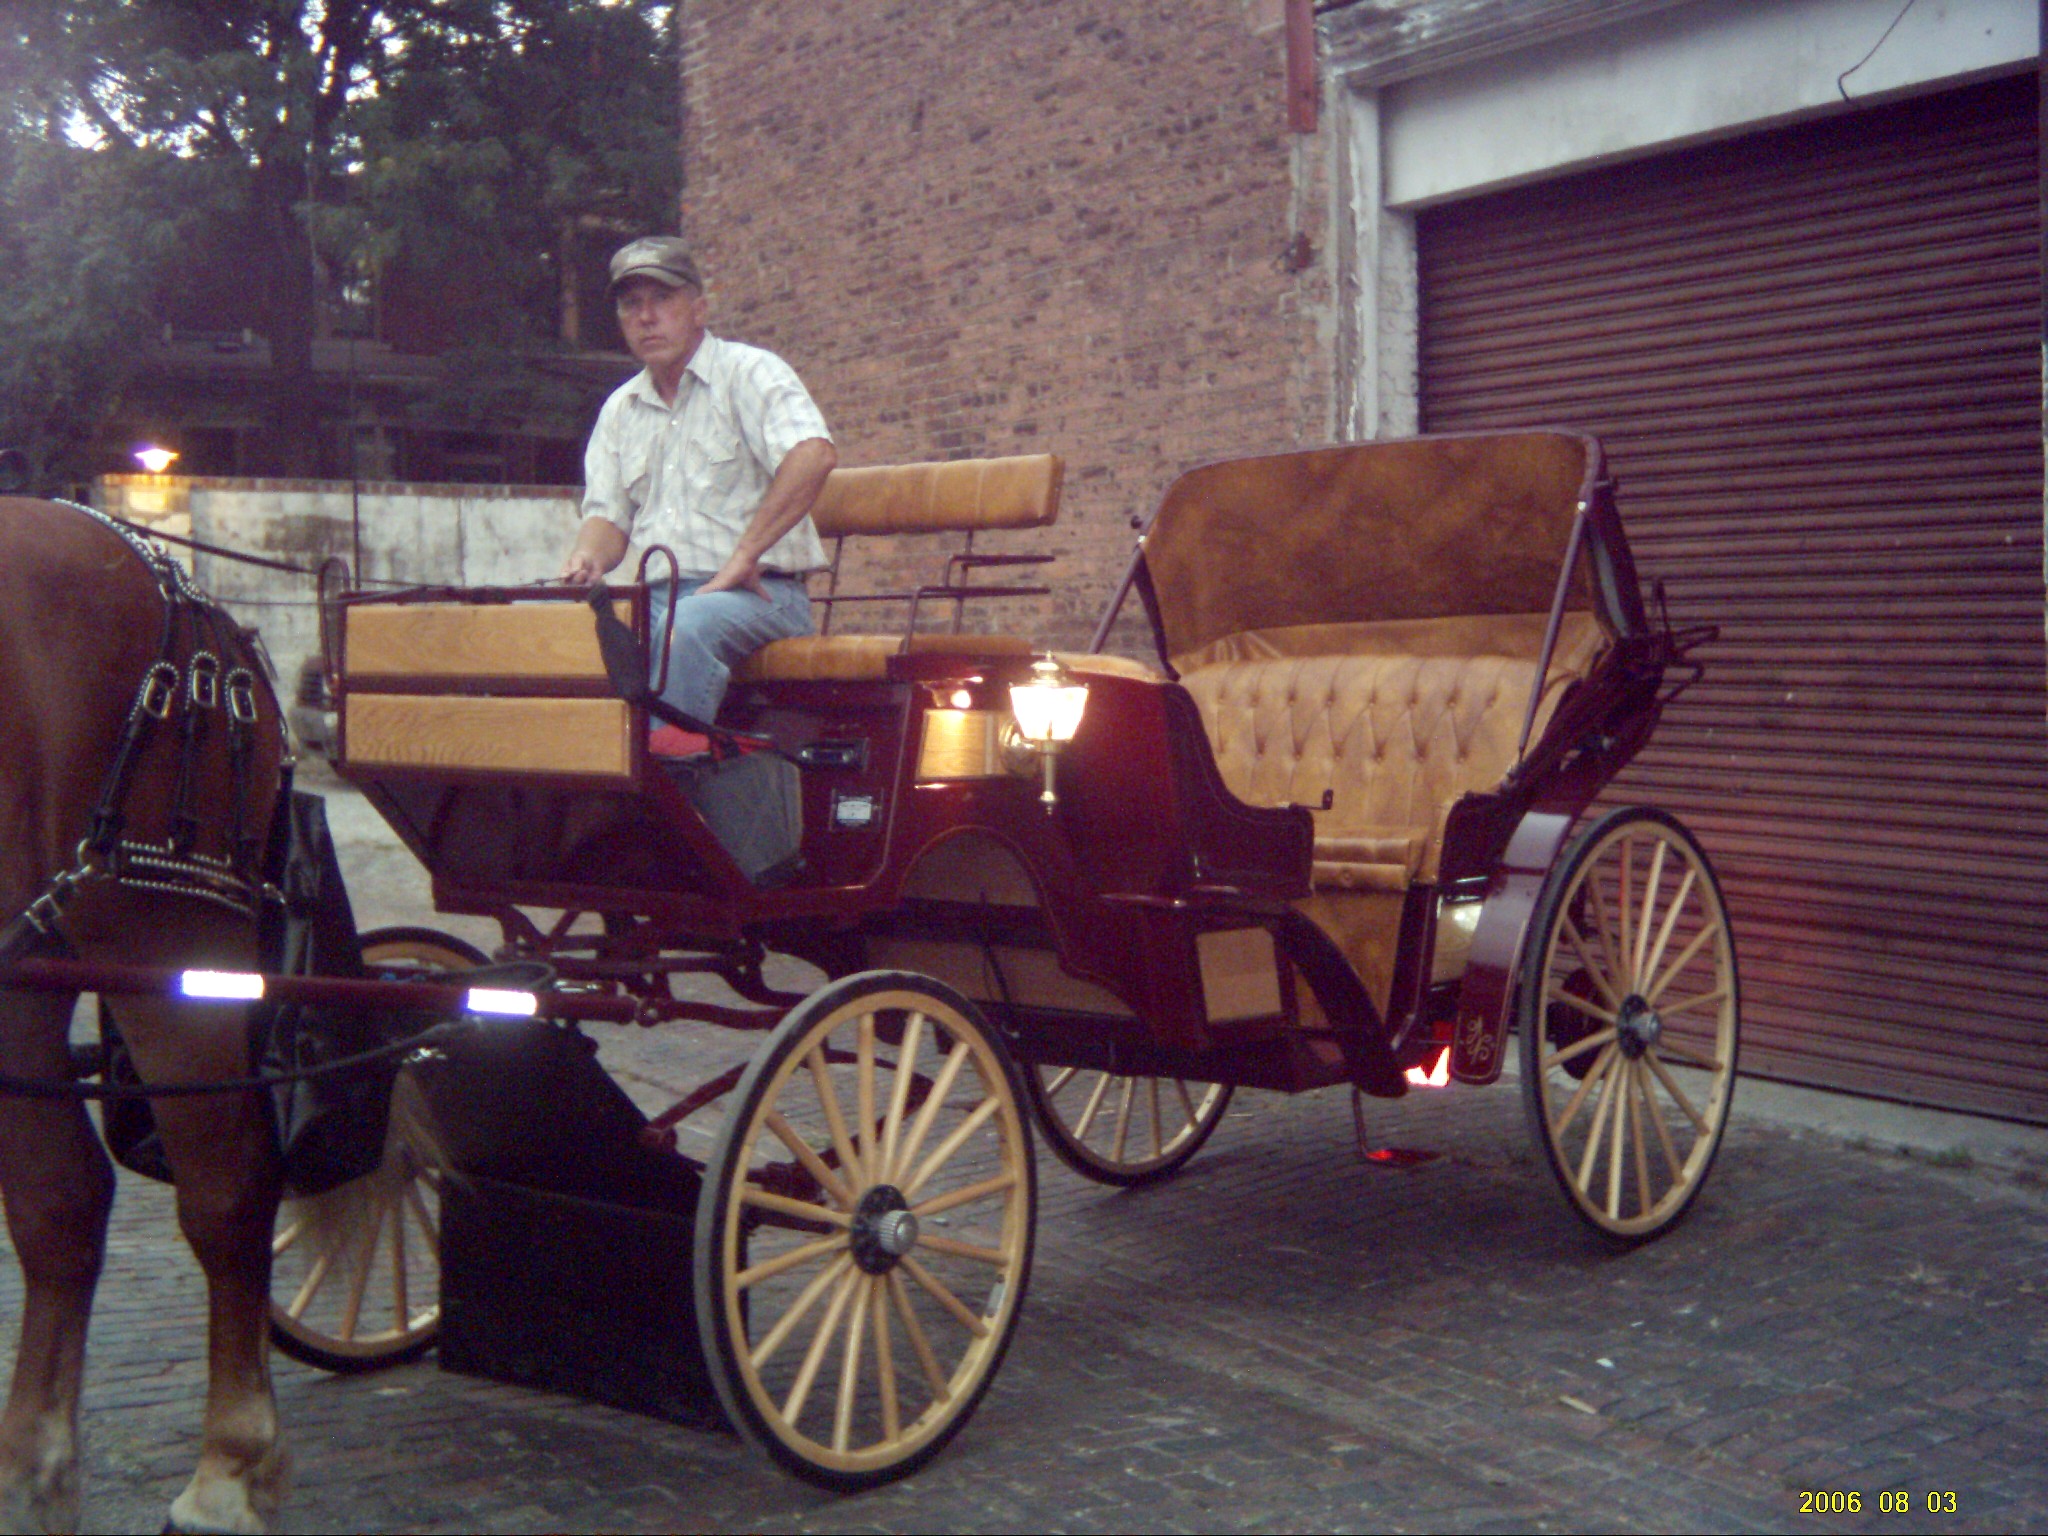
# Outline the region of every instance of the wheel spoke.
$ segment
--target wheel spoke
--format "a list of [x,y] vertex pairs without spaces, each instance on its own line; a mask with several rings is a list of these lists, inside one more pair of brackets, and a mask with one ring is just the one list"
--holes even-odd
[[1653,977],[1658,974],[1662,959],[1679,918],[1685,910],[1688,898],[1697,880],[1698,870],[1688,866],[1661,925],[1656,940],[1640,970],[1644,977]]
[[985,1321],[965,1306],[952,1291],[911,1254],[905,1254],[900,1261],[900,1268],[909,1275],[969,1332],[978,1338],[987,1337],[988,1331]]
[[847,1237],[835,1234],[788,1250],[736,1274],[733,1278],[733,1287],[741,1290],[808,1262],[848,1249]]
[[750,1352],[751,1362],[757,1371],[773,1356],[827,1288],[853,1267],[851,1254],[843,1253],[811,1280],[791,1303],[789,1308]]
[[856,1286],[851,1316],[847,1326],[833,1429],[833,1449],[842,1453],[849,1449],[855,1403],[858,1392],[862,1347],[868,1323],[867,1315],[873,1291],[869,1278],[861,1275]]
[[1188,1092],[1185,1080],[1175,1078],[1172,1083],[1186,1114],[1188,1125],[1192,1127],[1198,1124],[1200,1117],[1195,1104]]
[[[1711,992],[1694,996],[1675,1003],[1658,1007],[1657,1011],[1660,1017],[1665,1017],[1723,1003],[1729,999],[1729,991],[1725,988],[1719,988]],[[1713,1070],[1719,1070],[1717,1065]]]
[[1654,1005],[1662,994],[1682,972],[1703,946],[1721,933],[1721,924],[1717,921],[1708,923],[1685,947],[1666,969],[1642,994],[1647,1002]]
[[308,1228],[308,1218],[302,1215],[291,1222],[289,1226],[274,1236],[272,1246],[273,1256],[281,1255],[291,1247],[304,1235]]
[[[1618,842],[1616,917],[1619,957],[1625,968],[1632,952],[1633,942],[1630,924],[1633,906],[1633,839],[1625,833]],[[1636,979],[1631,970],[1621,969],[1616,974],[1634,990]]]
[[1605,1075],[1618,1055],[1618,1045],[1610,1042],[1605,1050],[1598,1056],[1557,1120],[1554,1133],[1560,1140],[1581,1108],[1587,1096]]
[[831,1081],[822,1043],[813,1046],[806,1059],[815,1087],[820,1107],[826,1120],[833,1147],[842,1167],[857,1186],[863,1182],[861,1165],[849,1138],[837,1092]]
[[913,1176],[899,1186],[906,1199],[913,1198],[925,1184],[960,1148],[964,1143],[1002,1107],[1003,1100],[991,1095],[983,1100],[929,1155]]
[[1633,1062],[1624,1060],[1614,1078],[1614,1110],[1608,1172],[1607,1208],[1610,1219],[1619,1221],[1623,1180],[1626,1166],[1625,1154],[1626,1134],[1631,1092],[1634,1083]]
[[390,1207],[390,1258],[392,1277],[394,1318],[395,1327],[401,1332],[405,1330],[410,1314],[408,1295],[408,1260],[404,1227],[404,1211],[400,1195],[395,1194]]
[[1596,1166],[1608,1114],[1612,1106],[1615,1087],[1619,1074],[1610,1070],[1605,1076],[1596,1104],[1594,1115],[1578,1170],[1577,1184],[1582,1191],[1590,1189],[1593,1171]]
[[969,1243],[941,1235],[926,1233],[919,1236],[918,1247],[998,1267],[1006,1265],[1009,1261],[1007,1255],[999,1250]]
[[1547,1072],[1585,1053],[1615,1041],[1618,1037],[1618,1029],[1610,1028],[1590,1035],[1543,1058],[1543,1070]]
[[408,1180],[404,1190],[404,1201],[407,1208],[412,1212],[433,1257],[438,1262],[440,1254],[438,1222],[433,1212],[429,1210],[417,1183]]
[[1156,1158],[1163,1155],[1166,1143],[1161,1106],[1160,1081],[1154,1077],[1147,1080],[1150,1119],[1152,1130],[1152,1156]]
[[1544,1002],[1561,1004],[1611,1025],[1618,1024],[1618,1013],[1556,988],[1546,989]]
[[1113,1078],[1105,1071],[1089,1098],[1082,1114],[1076,1122],[1072,1134],[1077,1142],[1084,1141]]
[[[1608,911],[1597,867],[1587,871],[1583,884],[1592,904],[1600,948],[1607,965],[1606,975],[1615,984],[1621,981],[1621,969],[1614,952],[1614,922]],[[1618,1007],[1620,999],[1618,995],[1615,1000]]]
[[1645,884],[1636,936],[1631,976],[1633,984],[1640,985],[1646,975],[1645,962],[1669,843],[1659,838],[1655,844],[1649,872]]
[[911,1207],[912,1214],[923,1219],[1008,1190],[1016,1184],[1017,1178],[1014,1172],[1007,1171],[985,1180],[958,1188]]
[[875,1032],[874,1015],[870,1012],[861,1014],[857,1029],[857,1086],[856,1091],[858,1115],[857,1141],[860,1181],[867,1184],[878,1182],[878,1171],[875,1159]]
[[1045,1083],[1043,1092],[1048,1102],[1057,1096],[1076,1075],[1080,1069],[1071,1065],[1058,1070],[1050,1081]]
[[1630,1063],[1629,1088],[1634,1111],[1631,1117],[1631,1127],[1634,1163],[1638,1187],[1638,1215],[1647,1216],[1652,1208],[1651,1188],[1643,1125],[1645,1106],[1641,1101],[1648,1093],[1641,1081],[1642,1074],[1638,1064]]
[[875,1276],[870,1287],[871,1297],[870,1315],[874,1341],[884,1438],[893,1442],[901,1435],[900,1414],[889,1323],[889,1307],[887,1303],[887,1282],[883,1276]]
[[899,1270],[890,1272],[886,1277],[892,1301],[904,1328],[905,1333],[936,1402],[945,1403],[951,1395],[947,1379],[941,1370],[929,1341],[913,1310],[907,1288]]
[[1702,1136],[1709,1134],[1707,1123],[1678,1086],[1660,1060],[1654,1049],[1645,1053],[1643,1059],[1650,1067],[1679,1108],[1692,1122]]
[[287,1315],[296,1320],[300,1319],[309,1305],[323,1285],[331,1262],[331,1254],[323,1251],[314,1260],[292,1301],[286,1308]]
[[1683,1178],[1683,1166],[1663,1117],[1663,1112],[1657,1103],[1655,1091],[1645,1080],[1641,1085],[1644,1103],[1662,1154],[1668,1166],[1674,1183],[1681,1182]]
[[862,1273],[858,1269],[850,1268],[840,1280],[820,1321],[783,1404],[782,1417],[793,1429],[797,1423],[840,1319]]
[[885,1171],[884,1182],[896,1182],[902,1169],[908,1167],[921,1150],[922,1144],[970,1054],[970,1049],[966,1039],[956,1040],[948,1053],[931,1090],[913,1122],[904,1144],[893,1166]]
[[1583,937],[1568,915],[1562,919],[1562,932],[1582,967],[1606,999],[1609,1007],[1618,1011],[1621,1004],[1621,994],[1617,991],[1612,979],[1589,952]]
[[902,1043],[898,1051],[890,1102],[884,1124],[880,1162],[875,1171],[878,1180],[885,1180],[895,1166],[898,1143],[911,1089],[916,1077],[915,1066],[918,1057],[925,1017],[922,1013],[912,1011],[906,1024]]
[[829,1168],[791,1124],[776,1109],[768,1108],[763,1115],[763,1122],[798,1160],[801,1165],[824,1190],[849,1211],[856,1203],[855,1197],[834,1171]]
[[1111,1157],[1114,1162],[1124,1162],[1125,1158],[1131,1111],[1136,1094],[1137,1082],[1136,1077],[1126,1077],[1118,1108]]
[[845,1211],[837,1211],[812,1203],[793,1199],[748,1185],[741,1191],[741,1201],[746,1206],[771,1211],[802,1220],[841,1227],[850,1226],[852,1215]]

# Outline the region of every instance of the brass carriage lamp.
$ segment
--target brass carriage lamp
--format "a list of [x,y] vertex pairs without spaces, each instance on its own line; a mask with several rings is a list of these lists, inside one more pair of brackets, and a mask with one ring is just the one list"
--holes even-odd
[[133,456],[146,472],[152,475],[163,475],[180,456],[177,451],[160,446],[148,445],[135,451]]
[[1056,803],[1055,760],[1059,750],[1073,740],[1083,717],[1088,695],[1087,684],[1073,682],[1060,664],[1049,655],[1033,663],[1030,682],[1011,685],[1009,691],[1012,710],[1023,745],[1038,755],[1043,765],[1043,787],[1039,800],[1049,813]]

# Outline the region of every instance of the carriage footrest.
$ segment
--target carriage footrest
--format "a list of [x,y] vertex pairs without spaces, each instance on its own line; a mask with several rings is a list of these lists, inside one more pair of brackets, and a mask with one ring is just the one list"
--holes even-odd
[[554,1193],[472,1175],[445,1180],[442,1191],[442,1317],[438,1356],[444,1369],[573,1395],[695,1428],[728,1428],[704,1363],[691,1291],[691,1220],[675,1213]]

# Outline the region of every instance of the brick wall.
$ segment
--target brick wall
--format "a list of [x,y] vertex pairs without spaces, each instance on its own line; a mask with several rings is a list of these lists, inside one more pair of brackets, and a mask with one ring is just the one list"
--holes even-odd
[[[841,0],[830,6],[765,6],[745,0],[683,0],[686,159],[683,225],[706,261],[716,331],[778,350],[805,376],[831,421],[846,464],[1056,451],[1068,461],[1067,497],[1058,528],[987,545],[1053,552],[1052,598],[983,619],[1067,645],[1085,640],[1129,556],[1131,515],[1149,512],[1175,474],[1204,460],[1328,440],[1329,191],[1318,141],[1286,132],[1283,47],[1273,0],[936,0]],[[849,571],[864,588],[921,554],[904,547],[849,555]]]

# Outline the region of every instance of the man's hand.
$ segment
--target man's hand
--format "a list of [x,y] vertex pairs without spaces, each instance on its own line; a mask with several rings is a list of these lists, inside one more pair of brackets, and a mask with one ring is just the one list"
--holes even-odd
[[628,543],[625,533],[607,519],[593,516],[586,519],[562,567],[561,578],[568,583],[579,586],[589,586],[616,566],[623,557]]
[[698,588],[700,594],[726,590],[747,589],[766,601],[770,598],[762,578],[759,561],[742,550],[736,550],[720,570]]

